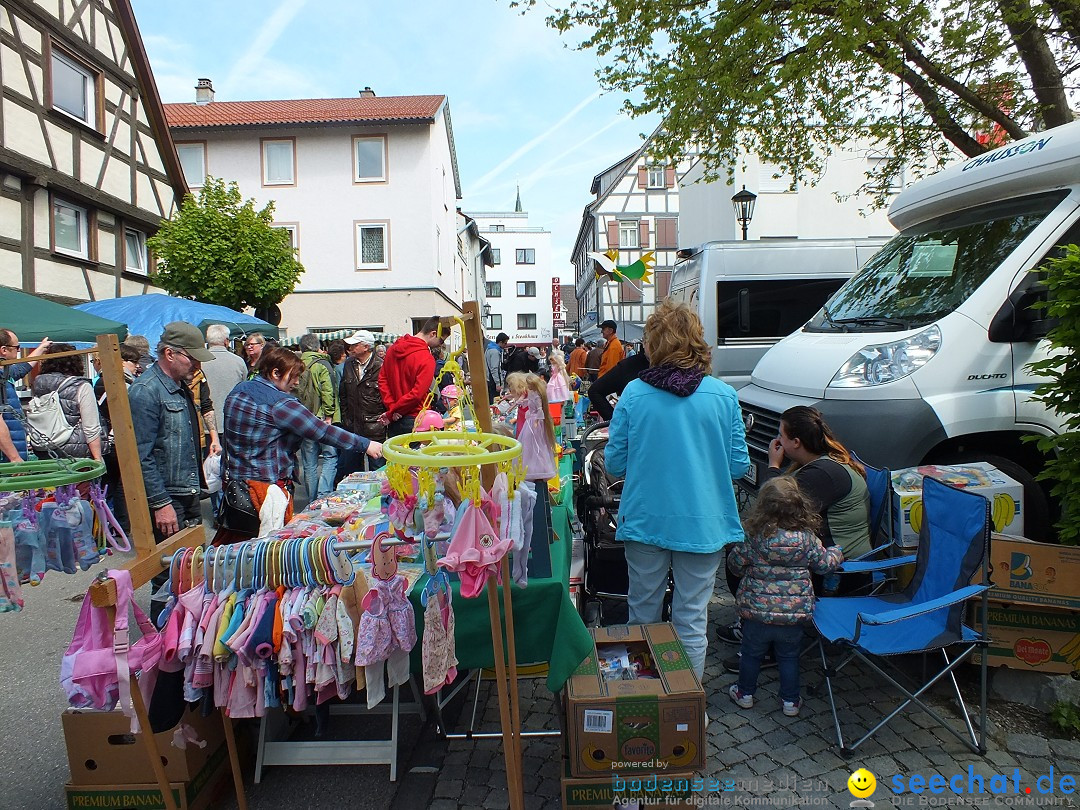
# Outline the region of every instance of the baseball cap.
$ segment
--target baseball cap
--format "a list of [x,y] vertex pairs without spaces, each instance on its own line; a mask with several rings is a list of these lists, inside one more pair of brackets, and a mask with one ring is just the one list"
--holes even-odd
[[539,358],[541,355],[540,351],[537,347],[533,346],[527,349],[528,354],[534,358]]
[[182,321],[176,321],[165,325],[161,338],[161,342],[168,346],[184,350],[195,360],[201,362],[209,362],[215,359],[215,355],[206,349],[203,335],[196,326]]
[[374,347],[375,339],[371,332],[367,330],[359,330],[343,340],[346,344],[353,345],[362,342]]

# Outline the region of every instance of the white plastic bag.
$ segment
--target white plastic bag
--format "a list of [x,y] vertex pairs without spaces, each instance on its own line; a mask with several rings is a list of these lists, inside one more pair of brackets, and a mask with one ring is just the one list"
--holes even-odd
[[222,487],[221,474],[221,454],[210,454],[203,462],[203,470],[206,483],[209,493],[213,494],[221,491]]

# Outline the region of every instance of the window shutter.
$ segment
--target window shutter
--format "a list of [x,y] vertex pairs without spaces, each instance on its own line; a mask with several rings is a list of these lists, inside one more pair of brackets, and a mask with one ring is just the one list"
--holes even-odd
[[670,189],[676,185],[675,178],[675,169],[672,165],[665,167],[665,186]]
[[640,220],[638,224],[639,230],[639,246],[643,249],[649,248],[649,224],[647,220]]
[[656,271],[655,276],[656,299],[658,303],[669,296],[670,290],[672,271]]
[[647,188],[647,168],[644,166],[640,166],[638,169],[638,188]]
[[629,281],[620,282],[621,295],[620,293],[621,303],[640,303],[642,300],[642,293]]
[[617,220],[608,221],[607,230],[607,243],[609,248],[618,248],[619,242],[619,225]]
[[658,218],[656,221],[656,245],[657,249],[677,249],[677,220],[674,218]]

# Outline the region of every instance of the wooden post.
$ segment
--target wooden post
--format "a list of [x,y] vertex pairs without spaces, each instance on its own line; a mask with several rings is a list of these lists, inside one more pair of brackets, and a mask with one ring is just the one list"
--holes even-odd
[[[516,656],[511,588],[508,560],[504,557],[500,564],[503,580],[503,616],[500,612],[495,582],[489,578],[487,585],[489,613],[491,624],[509,801],[511,810],[523,810],[524,805],[520,732],[520,709],[518,693]],[[475,421],[482,432],[488,433],[492,431],[491,413],[486,381],[487,376],[479,302],[469,301],[464,304],[463,318]],[[490,490],[497,473],[495,465],[482,465],[481,480],[486,489]],[[506,626],[506,652],[503,647],[503,617]]]
[[[161,557],[172,555],[178,548],[204,545],[206,538],[202,525],[182,529],[160,543],[156,542],[148,505],[126,383],[124,378],[118,338],[112,334],[104,334],[97,337],[97,348],[115,441],[115,449],[129,515],[132,546],[136,556],[124,566],[131,574],[133,588],[141,587],[164,569]],[[168,784],[164,779],[164,772],[136,680],[132,677],[133,704],[144,732],[143,737],[163,791],[167,809],[176,810]],[[247,806],[232,721],[221,711],[232,774],[239,810],[247,810]],[[92,600],[106,598],[111,589],[111,611],[115,610],[115,581],[108,580],[91,587]],[[105,588],[105,595],[95,596],[95,589]]]

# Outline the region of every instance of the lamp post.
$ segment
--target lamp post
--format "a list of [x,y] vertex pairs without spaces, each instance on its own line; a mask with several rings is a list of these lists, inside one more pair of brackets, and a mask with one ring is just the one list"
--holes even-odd
[[484,303],[482,307],[482,319],[484,328],[490,328],[490,319],[492,307],[489,303]]
[[741,225],[742,231],[742,238],[744,241],[748,239],[748,226],[753,216],[757,195],[747,190],[744,184],[742,189],[734,194],[731,199],[737,222]]

